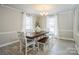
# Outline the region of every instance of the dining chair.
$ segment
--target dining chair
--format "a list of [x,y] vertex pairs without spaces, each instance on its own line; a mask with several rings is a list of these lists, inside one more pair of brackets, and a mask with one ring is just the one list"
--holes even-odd
[[26,49],[27,44],[27,40],[25,36],[25,33],[23,32],[17,32],[20,43],[20,53],[23,54],[28,54],[26,53],[27,47]]
[[[20,53],[23,54],[27,54],[27,52],[29,52],[31,50],[35,50],[35,41],[31,39],[27,39],[26,37],[26,33],[24,32],[17,32],[18,34],[19,39],[20,43]],[[32,48],[29,47],[32,45]]]
[[39,40],[38,41],[38,48],[39,46],[38,51],[38,55],[40,51],[43,51],[45,53],[47,48],[49,47],[48,42],[48,37],[45,37]]

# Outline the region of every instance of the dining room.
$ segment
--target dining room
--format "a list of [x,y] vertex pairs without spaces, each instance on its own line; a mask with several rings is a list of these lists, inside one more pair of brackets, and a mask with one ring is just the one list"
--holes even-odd
[[79,29],[78,17],[79,13],[79,5],[75,4],[0,4],[0,55],[78,55],[79,49],[79,45],[78,47],[79,42],[78,37],[79,37],[78,33]]

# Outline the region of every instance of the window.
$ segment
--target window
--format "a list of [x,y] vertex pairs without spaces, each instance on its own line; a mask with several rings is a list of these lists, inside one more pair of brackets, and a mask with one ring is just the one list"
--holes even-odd
[[47,19],[47,30],[51,33],[53,33],[56,37],[58,35],[57,28],[57,16],[48,16]]
[[54,32],[55,26],[55,21],[53,16],[49,16],[48,18],[47,16],[47,28],[50,32]]
[[29,32],[30,31],[32,31],[33,27],[33,20],[32,16],[24,15],[23,27],[23,30],[25,30]]

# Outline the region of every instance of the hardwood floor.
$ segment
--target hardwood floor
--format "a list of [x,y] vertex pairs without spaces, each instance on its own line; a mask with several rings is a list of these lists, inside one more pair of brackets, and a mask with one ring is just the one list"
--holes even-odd
[[[58,40],[60,39],[55,39],[52,41],[50,42],[54,44],[50,45],[52,46],[50,50],[49,48],[49,51],[45,53],[41,52],[40,51],[39,55],[78,55],[77,51],[75,47],[75,42],[67,40],[61,40],[63,39]],[[0,48],[0,55],[20,55],[19,50],[19,42],[16,43],[5,47]],[[38,55],[38,54],[37,53],[37,55]]]
[[20,55],[20,54],[19,50],[20,52],[19,48],[20,50],[19,46],[19,42],[17,42],[17,43],[9,45],[10,46],[1,47],[0,50],[0,55]]
[[77,51],[75,47],[75,42],[68,40],[67,40],[59,39],[61,40],[57,39],[52,40],[55,41],[53,43],[55,44],[53,46],[48,53],[50,55],[78,55]]

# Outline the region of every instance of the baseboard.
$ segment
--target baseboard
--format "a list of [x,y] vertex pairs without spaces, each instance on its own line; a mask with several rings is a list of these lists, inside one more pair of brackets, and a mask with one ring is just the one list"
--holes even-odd
[[75,43],[75,47],[79,55],[79,53],[78,48],[76,44]]
[[75,41],[73,40],[75,39],[71,38],[59,37],[58,39],[70,40]]
[[15,40],[17,41],[14,41],[7,43],[0,45],[0,47],[2,47],[13,44],[14,43],[19,42],[19,40]]

